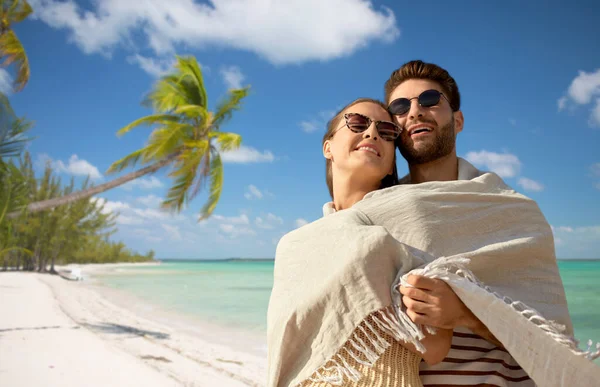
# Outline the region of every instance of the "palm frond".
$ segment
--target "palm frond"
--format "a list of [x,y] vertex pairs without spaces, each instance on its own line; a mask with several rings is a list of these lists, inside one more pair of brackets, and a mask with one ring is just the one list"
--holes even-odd
[[22,21],[26,18],[33,12],[33,8],[30,5],[26,0],[14,0],[7,12],[7,16],[10,24],[18,23]]
[[240,147],[242,140],[242,136],[238,134],[226,132],[209,132],[209,138],[215,140],[218,144],[220,150],[225,152],[237,149]]
[[112,164],[107,171],[107,175],[108,174],[119,172],[131,166],[135,166],[144,155],[147,150],[145,147],[141,149],[137,150],[117,161]]
[[152,133],[147,146],[146,147],[149,157],[154,160],[158,160],[168,156],[174,153],[178,153],[180,147],[186,137],[185,132],[189,125],[183,124],[172,124],[167,127],[160,127],[155,129]]
[[176,211],[180,211],[188,201],[188,192],[194,181],[198,172],[198,168],[205,154],[198,152],[190,153],[190,157],[179,161],[174,171],[169,174],[170,177],[176,177],[176,180],[173,186],[168,191],[166,199],[162,204],[162,208]]
[[214,211],[221,195],[223,183],[223,165],[219,154],[215,151],[212,157],[210,168],[210,188],[209,197],[206,203],[201,210],[199,221],[207,219]]
[[9,30],[0,35],[0,59],[4,58],[4,62],[0,66],[6,67],[14,63],[15,63],[17,70],[17,76],[14,82],[14,89],[18,91],[22,90],[28,82],[30,75],[30,71],[28,59],[24,49],[21,43],[14,32]]
[[10,117],[8,120],[0,120],[0,159],[18,156],[23,150],[27,143],[33,139],[23,135],[33,127],[33,123],[24,118],[13,118],[11,121]]
[[179,106],[185,105],[190,103],[187,94],[185,86],[179,83],[178,75],[174,74],[164,76],[156,82],[151,92],[146,97],[143,103],[143,105],[152,107],[156,112],[162,113],[171,112]]
[[209,113],[205,107],[197,105],[183,105],[178,107],[174,110],[174,114],[181,114],[189,118],[199,118],[203,121],[206,121],[209,116]]
[[135,127],[145,125],[150,125],[160,124],[167,125],[175,122],[179,122],[180,118],[174,115],[168,114],[157,114],[153,115],[150,115],[136,120],[121,129],[117,132],[117,136],[121,136],[130,131]]
[[229,120],[232,116],[234,111],[241,109],[241,103],[242,99],[246,97],[249,93],[249,86],[242,89],[238,89],[230,90],[226,99],[220,103],[217,107],[214,117],[213,122],[214,130],[219,130],[219,127]]
[[185,57],[179,57],[178,55],[176,64],[175,66],[178,71],[179,81],[181,83],[187,84],[187,89],[189,93],[190,101],[193,104],[207,108],[208,104],[206,92],[201,69],[195,57],[191,56]]
[[205,157],[203,157],[201,162],[202,166],[199,174],[193,189],[188,195],[188,200],[193,200],[204,186],[206,180],[210,173],[210,152],[205,154]]

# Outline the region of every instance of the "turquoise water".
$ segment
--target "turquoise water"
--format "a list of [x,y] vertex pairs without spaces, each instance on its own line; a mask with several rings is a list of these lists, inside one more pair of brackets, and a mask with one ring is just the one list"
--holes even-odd
[[[124,268],[113,274],[100,277],[101,282],[112,287],[130,292],[139,297],[159,305],[163,309],[191,315],[208,321],[239,328],[243,328],[258,332],[265,332],[267,307],[272,286],[273,261],[249,262],[245,261],[195,262],[169,262],[156,266]],[[586,341],[591,338],[595,342],[600,341],[600,261],[560,261],[559,266],[567,296],[576,336],[579,340]]]

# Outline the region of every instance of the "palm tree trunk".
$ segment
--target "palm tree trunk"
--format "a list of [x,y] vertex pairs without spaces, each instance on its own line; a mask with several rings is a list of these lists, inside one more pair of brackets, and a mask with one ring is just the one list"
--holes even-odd
[[51,264],[50,273],[53,274],[58,274],[55,269],[55,262],[58,255],[60,254],[62,246],[62,244],[61,242],[55,250],[52,257]]
[[[108,182],[88,189],[70,194],[62,197],[45,200],[29,204],[27,207],[27,213],[34,213],[42,211],[62,205],[71,203],[106,191],[148,174],[153,173],[170,163],[179,154],[177,153],[164,158],[165,159],[147,167],[140,169]],[[8,218],[13,218],[18,216],[22,211],[16,211],[8,214]]]

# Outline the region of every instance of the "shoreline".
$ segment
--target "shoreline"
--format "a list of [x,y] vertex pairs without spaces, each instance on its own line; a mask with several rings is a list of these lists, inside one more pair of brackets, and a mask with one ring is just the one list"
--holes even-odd
[[[157,372],[163,378],[152,376],[157,382],[150,385],[261,387],[266,379],[266,347],[260,335],[253,337],[244,332],[222,327],[170,312],[166,313],[159,308],[124,292],[104,286],[93,279],[95,274],[108,273],[123,267],[157,265],[161,263],[150,262],[146,263],[67,265],[58,268],[80,267],[83,272],[85,281],[70,281],[58,276],[34,273],[12,272],[0,273],[0,286],[15,289],[13,296],[28,304],[28,298],[46,298],[45,303],[53,303],[50,308],[74,328],[61,333],[61,342],[65,343],[64,347],[49,351],[51,356],[61,357],[78,356],[74,348],[65,354],[65,348],[78,346],[74,332],[92,335],[98,347],[107,346],[110,351],[96,350],[94,356],[101,358],[101,364],[111,363],[112,351],[119,352],[137,366],[121,366],[119,371],[126,375],[135,367],[141,369],[140,373],[148,377]],[[0,319],[0,341],[19,339],[26,340],[31,348],[28,353],[44,352],[26,329],[19,328],[19,315],[25,313],[37,313],[37,326],[49,326],[47,322],[56,317],[43,310],[36,312],[38,305],[29,305],[30,311],[19,309],[17,300],[13,306],[16,311],[7,311]],[[0,385],[33,385],[22,379],[38,361],[32,359],[19,362],[12,362],[8,369],[0,364]],[[0,358],[12,356],[4,343],[0,347]],[[67,376],[57,384],[43,383],[49,386],[70,385]],[[85,385],[108,385],[97,382],[90,383]],[[140,382],[144,377],[136,377]]]

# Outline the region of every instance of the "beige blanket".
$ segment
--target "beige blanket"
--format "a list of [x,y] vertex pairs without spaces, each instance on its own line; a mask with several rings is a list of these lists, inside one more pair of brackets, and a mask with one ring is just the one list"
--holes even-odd
[[[338,384],[361,377],[346,362],[350,357],[372,365],[390,344],[380,339],[383,332],[391,334],[398,340],[412,343],[424,351],[418,340],[423,337],[421,327],[413,325],[402,310],[396,288],[402,276],[411,271],[446,280],[462,300],[502,343],[520,365],[539,386],[573,386],[594,385],[600,381],[600,368],[588,359],[599,353],[583,353],[576,348],[562,284],[556,263],[552,231],[535,202],[509,188],[493,173],[482,174],[462,159],[459,164],[459,173],[465,180],[397,186],[369,194],[352,208],[328,216],[283,236],[277,248],[274,275],[274,285],[268,310],[268,386],[294,386],[309,378]],[[368,333],[371,343],[358,342],[355,332],[359,329]],[[349,340],[356,351],[339,351]],[[365,325],[364,319],[371,314],[377,323]]]

